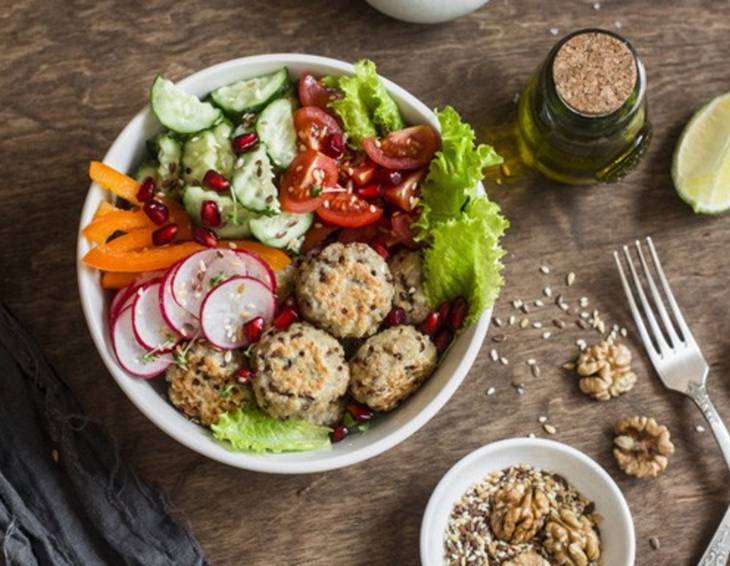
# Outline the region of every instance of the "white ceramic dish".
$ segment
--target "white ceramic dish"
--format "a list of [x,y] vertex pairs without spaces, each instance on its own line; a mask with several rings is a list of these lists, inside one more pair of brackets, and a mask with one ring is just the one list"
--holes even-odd
[[489,1],[486,0],[367,0],[370,5],[388,16],[410,23],[433,24],[445,22],[463,16],[476,10]]
[[602,467],[580,451],[561,443],[544,439],[517,438],[494,442],[470,453],[453,466],[441,480],[431,496],[423,518],[420,539],[422,566],[443,566],[443,538],[451,511],[455,503],[470,487],[484,478],[488,473],[523,463],[562,475],[585,496],[595,503],[597,512],[605,518],[601,524],[602,555],[601,563],[607,566],[633,566],[635,554],[635,532],[630,510],[618,486]]
[[[78,248],[78,280],[82,306],[93,341],[103,361],[118,384],[129,398],[152,422],[169,435],[192,450],[226,464],[250,470],[274,473],[308,473],[334,469],[354,464],[375,456],[393,447],[414,433],[436,414],[458,388],[472,365],[486,334],[491,312],[485,312],[478,322],[459,336],[435,373],[414,396],[392,413],[384,417],[367,433],[353,436],[324,450],[310,452],[260,455],[229,451],[225,446],[214,441],[207,430],[187,420],[149,382],[129,376],[118,364],[111,348],[107,322],[109,296],[100,286],[99,273],[84,266],[80,260],[90,247],[79,231]],[[294,76],[306,71],[321,75],[351,73],[352,65],[334,59],[298,54],[272,54],[231,60],[200,71],[179,82],[186,91],[201,96],[218,87],[245,78],[255,77],[286,66]],[[118,136],[104,158],[104,162],[122,171],[131,171],[143,155],[145,140],[159,130],[159,123],[147,107],[134,117]],[[398,104],[408,123],[427,123],[438,128],[436,117],[423,103],[391,81],[385,80],[385,85]],[[87,225],[100,203],[108,197],[108,193],[92,183],[82,211],[80,227]]]

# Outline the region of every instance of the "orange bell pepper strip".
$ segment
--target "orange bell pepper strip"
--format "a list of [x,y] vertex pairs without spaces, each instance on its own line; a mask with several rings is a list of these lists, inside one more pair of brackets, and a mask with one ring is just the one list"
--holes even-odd
[[187,257],[204,247],[194,242],[185,242],[163,246],[130,251],[120,251],[110,250],[108,245],[101,245],[92,249],[84,256],[83,261],[87,266],[105,271],[109,271],[121,273],[135,273],[165,269],[169,267],[181,259]]
[[93,220],[96,220],[112,212],[121,211],[111,203],[107,201],[103,201],[99,206],[96,211]]
[[153,224],[141,208],[140,210],[119,210],[110,212],[93,221],[83,229],[83,235],[91,242],[97,244],[104,244],[111,235],[118,231],[128,232],[138,229],[152,226]]
[[279,249],[271,247],[256,241],[250,240],[232,240],[228,241],[219,241],[219,247],[233,249],[241,249],[255,253],[269,265],[273,271],[281,271],[293,262],[291,258],[284,252]]
[[135,281],[135,280],[139,274],[136,273],[103,272],[101,278],[102,289],[120,289],[126,287]]
[[134,204],[141,204],[136,197],[140,184],[134,179],[99,161],[91,161],[89,165],[89,175],[92,180],[104,188],[110,191],[116,195]]
[[[135,229],[128,233],[115,238],[104,245],[105,249],[114,253],[142,250],[153,246],[153,232],[159,228],[157,226]],[[189,222],[178,225],[178,233],[175,240],[177,242],[184,242],[192,239],[192,230]]]

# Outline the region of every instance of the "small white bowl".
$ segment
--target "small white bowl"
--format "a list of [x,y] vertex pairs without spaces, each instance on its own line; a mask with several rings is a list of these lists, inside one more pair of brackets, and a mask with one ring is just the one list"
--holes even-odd
[[366,0],[369,4],[386,15],[409,23],[430,24],[440,23],[452,20],[472,12],[484,5],[489,0]]
[[470,453],[454,465],[439,482],[429,501],[423,518],[420,537],[420,552],[423,566],[442,566],[444,535],[453,506],[469,488],[483,479],[489,473],[520,464],[527,464],[546,471],[560,474],[581,493],[595,504],[596,510],[603,518],[600,528],[602,547],[601,563],[608,566],[633,566],[635,554],[635,532],[630,510],[618,486],[603,468],[587,455],[565,444],[545,439],[516,438],[491,443]]
[[[351,465],[382,453],[403,441],[429,421],[452,396],[471,368],[487,332],[491,311],[484,312],[480,319],[458,337],[436,371],[414,396],[393,412],[384,416],[366,433],[354,435],[328,449],[308,452],[258,455],[231,451],[213,439],[208,430],[189,421],[169,403],[163,391],[157,390],[148,381],[130,376],[118,364],[112,350],[107,321],[109,294],[101,288],[99,272],[85,266],[81,260],[90,247],[80,230],[90,222],[101,201],[110,199],[108,193],[92,183],[82,210],[77,248],[78,258],[78,281],[82,306],[93,341],[104,363],[120,387],[141,412],[163,431],[192,450],[223,463],[250,470],[274,473],[307,473],[324,471]],[[177,84],[185,90],[198,96],[204,96],[214,89],[241,79],[255,77],[286,66],[294,76],[306,71],[321,75],[353,73],[353,65],[333,59],[302,54],[272,54],[235,59],[207,68],[184,79]],[[124,172],[132,170],[143,156],[145,140],[156,133],[161,127],[147,106],[132,119],[115,140],[102,161]],[[438,128],[438,122],[432,111],[412,95],[385,78],[384,84],[397,103],[407,123],[425,124]]]

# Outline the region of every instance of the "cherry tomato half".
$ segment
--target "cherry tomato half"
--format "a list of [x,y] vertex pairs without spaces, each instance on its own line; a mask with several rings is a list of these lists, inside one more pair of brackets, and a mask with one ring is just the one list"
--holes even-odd
[[380,140],[369,138],[363,140],[363,147],[370,158],[379,165],[388,169],[403,170],[409,170],[421,168],[428,164],[439,147],[439,137],[433,128],[423,125],[419,125],[392,132]]
[[418,249],[419,245],[414,239],[411,228],[411,224],[416,221],[418,216],[397,211],[391,215],[391,229],[389,233],[385,238],[386,244],[390,247],[394,247],[399,244],[401,244],[411,249]]
[[300,101],[303,106],[316,106],[327,111],[328,105],[331,101],[341,97],[341,93],[338,89],[326,87],[312,75],[308,73],[300,76],[298,87],[298,92]]
[[307,232],[303,241],[301,248],[301,253],[307,253],[313,249],[318,247],[324,243],[333,233],[340,229],[339,227],[315,221]]
[[320,108],[313,106],[303,106],[294,112],[294,125],[299,141],[307,147],[315,150],[319,150],[323,140],[330,134],[337,134],[342,135],[341,129],[335,118]]
[[360,198],[352,192],[334,192],[327,194],[324,203],[315,211],[321,219],[330,224],[350,228],[357,228],[369,225],[379,220],[383,214],[383,209]]
[[343,163],[342,170],[347,178],[351,179],[354,185],[358,187],[366,185],[374,180],[377,169],[377,165],[366,156],[362,157],[354,158],[354,160]]
[[323,202],[322,189],[336,185],[338,173],[337,165],[334,160],[312,149],[306,149],[294,159],[282,177],[279,194],[282,206],[286,211],[300,213],[315,211]]
[[408,174],[399,184],[386,186],[384,190],[384,199],[388,202],[407,212],[413,211],[417,205],[417,199],[419,184],[423,177],[426,171],[425,169],[419,169]]

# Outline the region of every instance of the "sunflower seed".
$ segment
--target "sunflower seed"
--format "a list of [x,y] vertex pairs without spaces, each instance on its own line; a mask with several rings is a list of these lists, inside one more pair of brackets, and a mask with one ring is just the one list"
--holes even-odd
[[653,550],[659,550],[660,546],[660,542],[658,538],[656,536],[652,536],[651,538],[650,536],[649,543],[650,545]]
[[567,326],[566,325],[562,320],[558,319],[553,319],[552,323],[553,323],[554,326],[558,328],[563,329]]

